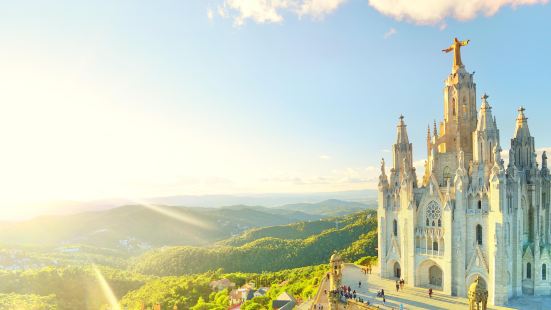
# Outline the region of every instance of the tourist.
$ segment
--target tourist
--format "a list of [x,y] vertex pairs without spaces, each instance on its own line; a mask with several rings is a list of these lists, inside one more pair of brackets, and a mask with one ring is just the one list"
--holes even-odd
[[399,282],[400,281],[396,280],[395,287],[396,287],[396,291],[399,292],[400,286]]
[[404,310],[404,308],[403,304],[400,304],[400,308],[398,309],[403,310]]
[[381,289],[381,293],[384,298],[385,294],[384,289]]
[[358,287],[361,288],[361,284],[362,284],[360,280],[358,283]]
[[432,298],[433,291],[432,288],[429,288],[429,292],[428,290],[429,294],[429,298]]

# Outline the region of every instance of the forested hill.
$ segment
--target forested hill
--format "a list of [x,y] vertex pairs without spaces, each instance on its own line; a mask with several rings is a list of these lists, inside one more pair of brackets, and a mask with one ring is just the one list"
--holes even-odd
[[[303,221],[317,221],[332,214],[349,214],[367,208],[365,204],[336,200],[328,200],[313,204],[287,205],[276,208],[257,206],[238,205],[215,208],[207,208],[141,205],[129,205],[106,210],[59,216],[44,216],[22,222],[4,223],[0,226],[0,244],[8,245],[45,246],[56,247],[64,245],[83,245],[141,253],[145,249],[166,246],[186,245],[195,246],[211,245],[215,242],[237,235],[251,228],[281,225]],[[283,238],[288,236],[275,236]]]
[[317,221],[299,222],[286,225],[271,226],[255,228],[250,229],[239,235],[219,242],[218,245],[235,246],[241,246],[259,239],[269,237],[292,240],[303,239],[319,234],[326,230],[333,228],[345,227],[354,223],[358,220],[358,216],[344,216],[321,219]]
[[247,229],[266,226],[287,224],[299,221],[318,220],[320,216],[303,213],[298,211],[249,206],[237,206],[218,208],[201,208],[158,206],[150,207],[133,205],[120,207],[108,210],[61,216],[46,216],[23,222],[10,223],[0,227],[0,244],[11,245],[27,245],[58,246],[68,244],[88,245],[106,248],[117,249],[128,247],[138,250],[144,248],[171,245],[204,245],[236,235]]
[[[209,248],[203,248],[186,246],[178,247],[167,247],[150,251],[136,259],[131,266],[133,270],[140,273],[161,276],[200,273],[221,268],[227,272],[255,272],[272,271],[326,263],[334,250],[340,251],[348,261],[352,261],[367,256],[375,256],[377,239],[376,234],[377,221],[374,211],[364,211],[341,219],[344,224],[338,228],[332,227],[305,238],[293,238],[293,230],[299,235],[303,234],[295,225],[288,225],[277,229],[271,228],[276,234],[286,239],[259,234],[260,238],[238,246],[221,245]],[[305,229],[315,230],[313,223],[303,223]],[[281,236],[281,232],[286,229],[290,231],[287,235]],[[235,239],[230,243],[240,244]]]

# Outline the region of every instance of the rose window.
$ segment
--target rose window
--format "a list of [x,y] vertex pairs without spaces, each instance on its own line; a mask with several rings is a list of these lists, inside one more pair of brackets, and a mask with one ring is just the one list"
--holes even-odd
[[428,219],[432,220],[436,220],[440,219],[441,215],[441,211],[439,207],[436,203],[432,203],[427,207],[426,214]]

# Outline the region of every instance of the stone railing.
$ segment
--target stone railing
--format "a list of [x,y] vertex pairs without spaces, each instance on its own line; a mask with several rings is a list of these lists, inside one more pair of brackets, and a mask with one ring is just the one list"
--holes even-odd
[[444,251],[440,251],[430,250],[422,248],[416,248],[416,254],[422,255],[426,255],[431,256],[440,257],[444,255]]
[[435,238],[442,238],[444,235],[444,228],[440,227],[417,227],[415,230],[415,234],[420,237],[425,236],[429,236]]

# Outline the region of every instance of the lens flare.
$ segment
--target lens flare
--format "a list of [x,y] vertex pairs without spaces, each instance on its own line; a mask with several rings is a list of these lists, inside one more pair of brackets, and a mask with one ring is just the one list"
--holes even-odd
[[99,284],[102,291],[110,306],[110,310],[121,310],[117,299],[112,289],[98,267],[94,265],[92,265],[92,267],[94,271],[96,279]]

